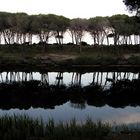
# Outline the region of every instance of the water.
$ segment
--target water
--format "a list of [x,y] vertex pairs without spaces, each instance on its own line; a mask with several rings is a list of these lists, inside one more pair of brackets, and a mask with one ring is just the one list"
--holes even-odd
[[67,122],[73,119],[76,119],[77,122],[84,122],[87,118],[91,118],[93,121],[97,121],[101,120],[104,122],[114,123],[119,124],[129,124],[136,123],[140,122],[140,107],[130,107],[130,106],[123,108],[113,108],[106,105],[102,107],[98,107],[92,106],[87,105],[85,109],[80,109],[71,107],[70,102],[68,102],[64,104],[59,106],[55,106],[55,108],[53,109],[34,108],[32,108],[32,107],[26,110],[25,109],[19,110],[21,109],[0,110],[0,114],[3,115],[15,115],[13,114],[23,115],[25,114],[33,118],[41,118],[45,121],[49,120],[51,117],[57,123],[60,121]]
[[[74,93],[68,96],[64,94],[47,95],[47,92],[43,95],[44,99],[40,98],[41,99],[28,98],[30,99],[24,97],[25,101],[21,102],[23,97],[19,97],[15,97],[11,99],[11,96],[7,95],[8,101],[1,101],[3,99],[0,99],[0,113],[1,116],[6,114],[10,115],[21,114],[25,114],[33,118],[42,118],[44,122],[51,118],[56,122],[56,123],[60,121],[67,122],[73,119],[76,119],[77,123],[84,122],[87,118],[91,118],[94,122],[100,120],[104,122],[107,122],[120,124],[124,123],[129,124],[134,124],[140,122],[140,102],[137,97],[132,100],[126,99],[126,102],[124,95],[119,98],[114,93],[117,93],[113,91],[113,97],[108,94],[104,98],[104,95],[101,99],[101,94],[98,98],[98,95],[94,96],[89,95],[85,96],[79,93]],[[9,83],[26,81],[37,80],[41,81],[41,82],[50,86],[55,85],[59,86],[64,84],[66,86],[77,85],[81,87],[84,87],[92,83],[96,83],[102,89],[101,93],[103,94],[104,92],[109,90],[112,85],[111,81],[115,82],[119,80],[130,80],[130,82],[134,80],[139,80],[139,73],[134,73],[128,72],[130,73],[120,72],[105,72],[79,73],[66,73],[68,72],[62,73],[50,72],[43,74],[38,72],[34,73],[30,72],[31,73],[19,72],[2,72],[0,75],[0,83]],[[0,96],[2,96],[2,92],[0,89]],[[7,93],[10,94],[10,89]],[[18,96],[20,96],[21,93],[18,93]],[[11,92],[13,95],[12,89]],[[42,96],[40,92],[40,96]]]
[[[33,72],[3,72],[1,73],[0,74],[0,82],[9,82],[18,81],[16,82],[22,81],[39,80],[43,82],[45,82],[45,80],[51,84],[55,84],[60,80],[62,84],[63,83],[67,85],[70,84],[77,84],[79,81],[81,85],[87,85],[93,82],[99,84],[103,86],[109,86],[110,82],[106,80],[115,78],[117,80],[123,79],[127,79],[131,80],[134,79],[138,79],[139,75],[139,73],[125,72],[94,72],[86,73],[70,72],[72,73],[64,72],[65,73],[59,72],[49,72],[45,73]],[[62,79],[57,79],[57,77],[63,77]]]

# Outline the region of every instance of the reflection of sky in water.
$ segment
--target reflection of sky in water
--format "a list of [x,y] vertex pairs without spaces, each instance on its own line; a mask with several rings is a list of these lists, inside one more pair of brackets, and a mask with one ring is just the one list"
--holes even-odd
[[68,102],[64,104],[59,106],[56,106],[55,109],[51,109],[35,108],[37,109],[31,108],[27,110],[12,109],[8,110],[0,110],[0,114],[2,115],[7,114],[13,115],[11,114],[26,114],[34,118],[41,118],[45,121],[46,121],[51,118],[52,118],[56,121],[54,122],[64,121],[62,122],[72,120],[74,117],[77,121],[78,122],[84,122],[88,117],[92,119],[94,121],[103,120],[101,121],[107,122],[114,123],[114,122],[118,124],[121,123],[125,123],[127,124],[140,122],[140,107],[135,107],[117,108],[113,108],[108,106],[100,107],[89,106],[87,105],[85,109],[76,109],[70,106],[70,102]]

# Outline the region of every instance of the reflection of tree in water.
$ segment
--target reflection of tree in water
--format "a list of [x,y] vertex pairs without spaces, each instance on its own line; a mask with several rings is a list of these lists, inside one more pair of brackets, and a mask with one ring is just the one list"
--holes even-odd
[[55,83],[57,86],[63,85],[63,73],[62,72],[58,72]]
[[81,102],[79,103],[71,103],[70,101],[70,106],[76,109],[77,107],[77,109],[81,109],[81,110],[86,108],[86,105],[85,100],[82,104]]
[[[93,72],[93,75],[91,72],[91,76],[90,78],[92,83],[100,85],[105,88],[106,86],[111,85],[108,83],[116,82],[114,81],[125,79],[131,79],[131,80],[135,79],[139,79],[140,77],[140,73],[121,72],[120,72]],[[32,72],[5,72],[5,75],[4,73],[0,73],[0,82],[2,83],[19,82],[26,81],[30,81],[36,79],[36,75]],[[75,85],[82,86],[82,83],[84,83],[82,76],[83,76],[83,73],[77,72],[73,72],[70,81],[70,85]],[[39,77],[38,78],[39,81],[45,85],[49,85],[50,80],[50,76],[48,72],[44,73],[38,73]],[[54,80],[55,85],[60,85],[65,84],[65,81],[63,81],[64,77],[63,72],[58,72],[56,77],[55,82]],[[40,80],[39,78],[40,76]]]
[[42,73],[41,76],[41,80],[40,80],[43,85],[48,86],[49,86],[49,77],[48,73]]
[[111,106],[114,106],[119,107],[117,106],[123,107],[131,105],[134,106],[140,105],[140,99],[139,101],[140,93],[139,95],[140,91],[140,79],[136,79],[130,80],[127,79],[123,80],[119,80],[115,82],[117,83],[112,83],[112,84],[109,90],[108,100],[109,100],[108,104]]
[[[103,106],[107,104],[113,107],[124,107],[130,105],[135,106],[140,105],[139,95],[140,87],[140,78],[139,73],[135,73],[107,72],[106,73],[100,72],[93,72],[91,79],[92,79],[91,83],[85,86],[82,86],[82,73],[72,73],[72,77],[70,85],[65,85],[63,79],[64,76],[62,72],[58,73],[56,78],[54,84],[49,84],[49,73],[41,74],[41,80],[33,80],[34,76],[32,72],[28,73],[22,72],[24,73],[14,72],[8,72],[4,74],[6,75],[0,74],[0,81],[1,79],[0,88],[0,104],[1,108],[9,108],[14,107],[29,108],[30,106],[39,107],[53,108],[57,105],[60,105],[70,101],[70,105],[73,107],[83,109],[85,108],[87,104],[90,105],[99,107]],[[111,87],[105,88],[108,84]]]
[[81,86],[81,82],[82,74],[77,72],[75,73],[73,73],[72,76],[71,85],[73,86],[74,85]]

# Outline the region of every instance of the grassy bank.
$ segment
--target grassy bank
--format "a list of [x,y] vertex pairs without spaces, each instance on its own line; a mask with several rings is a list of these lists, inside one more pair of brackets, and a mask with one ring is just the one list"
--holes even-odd
[[74,119],[68,123],[65,123],[65,124],[61,122],[57,124],[55,124],[53,120],[49,120],[47,123],[43,123],[43,121],[41,120],[34,120],[26,116],[2,116],[4,117],[0,117],[0,139],[5,140],[56,140],[93,140],[91,139],[100,140],[117,140],[130,139],[134,140],[132,139],[138,140],[140,137],[139,129],[135,130],[130,129],[125,125],[123,125],[119,127],[113,128],[110,124],[106,123],[103,123],[99,121],[95,123],[89,119],[87,119],[85,123],[77,124],[75,120]]
[[10,45],[1,45],[0,48],[0,66],[3,67],[17,67],[21,68],[24,67],[32,69],[33,68],[37,69],[38,68],[42,68],[47,66],[52,68],[53,70],[57,67],[67,67],[72,68],[70,67],[85,66],[89,66],[87,67],[94,66],[98,66],[102,67],[107,66],[131,66],[129,67],[135,66],[140,67],[140,46],[95,46],[82,46],[82,51],[83,52],[79,53],[79,46],[75,46],[65,45],[63,47],[59,47],[55,45],[39,46],[40,45],[21,46],[23,45],[18,46]]

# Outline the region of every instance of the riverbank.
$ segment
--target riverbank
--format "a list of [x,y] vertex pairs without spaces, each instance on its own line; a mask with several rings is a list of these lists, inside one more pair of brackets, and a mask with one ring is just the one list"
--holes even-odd
[[77,124],[75,119],[71,120],[71,121],[66,123],[60,122],[56,124],[55,123],[52,119],[49,119],[46,123],[44,122],[40,119],[33,119],[25,115],[19,116],[13,115],[15,116],[6,116],[8,115],[0,117],[0,130],[1,128],[0,135],[0,139],[5,140],[14,140],[18,139],[23,140],[70,140],[93,140],[91,139],[100,140],[122,140],[126,139],[135,140],[139,140],[140,136],[140,129],[138,128],[130,128],[129,126],[125,125],[112,126],[112,125],[108,123],[104,123],[100,121],[96,122],[96,123],[92,121],[93,120],[86,118],[88,119],[84,122],[78,123]]
[[56,45],[39,46],[37,45],[23,46],[5,45],[1,45],[0,48],[0,64],[1,70],[5,69],[6,70],[22,70],[26,71],[30,70],[35,71],[78,71],[82,70],[89,71],[94,71],[98,70],[103,71],[139,71],[140,69],[140,46],[95,46],[82,46],[82,51],[83,52],[79,53],[79,46],[71,46],[65,45],[67,46],[60,47]]

